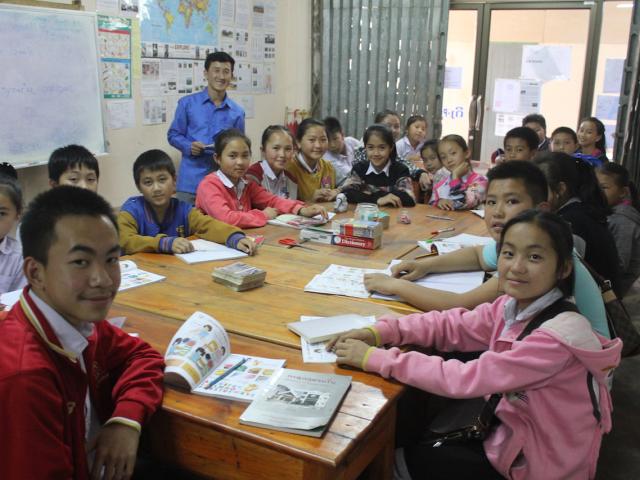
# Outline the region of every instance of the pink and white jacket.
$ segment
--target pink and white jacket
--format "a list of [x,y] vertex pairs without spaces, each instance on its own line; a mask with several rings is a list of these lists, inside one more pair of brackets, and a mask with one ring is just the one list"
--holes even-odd
[[487,178],[475,172],[472,171],[460,178],[452,179],[451,174],[445,175],[436,180],[431,198],[429,202],[432,205],[436,205],[440,199],[449,199],[453,201],[453,206],[455,210],[474,209],[483,202],[485,198],[487,185]]
[[[619,362],[622,343],[619,339],[609,340],[593,332],[586,318],[575,312],[564,312],[545,322],[521,341],[515,340],[529,321],[517,322],[503,332],[505,303],[511,298],[505,295],[490,303],[483,304],[470,311],[461,308],[406,316],[399,319],[382,316],[373,329],[380,344],[432,346],[442,351],[486,351],[476,360],[465,363],[410,351],[404,354],[399,348],[371,348],[363,361],[365,369],[439,395],[454,398],[471,398],[505,392],[495,411],[501,422],[484,442],[484,448],[490,463],[508,479],[585,479],[594,477],[602,434],[611,430],[611,400],[607,386],[607,378]],[[600,422],[596,419],[588,385],[591,380],[599,401]]]

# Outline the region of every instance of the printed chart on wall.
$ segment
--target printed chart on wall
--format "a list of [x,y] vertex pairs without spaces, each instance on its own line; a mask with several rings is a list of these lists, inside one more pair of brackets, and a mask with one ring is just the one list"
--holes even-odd
[[200,91],[208,86],[204,75],[204,61],[210,52],[224,51],[233,56],[236,62],[233,81],[230,90],[234,99],[243,105],[249,119],[253,109],[253,98],[250,94],[274,93],[275,49],[276,5],[274,0],[141,0],[140,10],[142,70],[143,124],[148,125],[170,122],[178,100],[182,96]]
[[131,98],[131,20],[100,15],[98,15],[98,30],[103,90],[104,98],[108,99],[115,98]]

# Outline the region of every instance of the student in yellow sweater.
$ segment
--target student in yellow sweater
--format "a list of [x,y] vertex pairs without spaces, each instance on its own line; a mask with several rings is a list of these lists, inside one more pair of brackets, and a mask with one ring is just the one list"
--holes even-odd
[[335,199],[340,190],[336,189],[336,173],[331,163],[322,158],[328,147],[328,138],[324,123],[311,117],[302,121],[296,133],[296,138],[299,150],[297,154],[287,167],[287,171],[295,178],[298,185],[298,199],[307,202],[327,202]]
[[133,166],[133,174],[136,185],[142,195],[129,198],[122,207],[118,215],[119,236],[123,254],[132,254],[137,252],[186,253],[193,251],[194,247],[185,237],[195,235],[206,240],[216,242],[252,255],[256,250],[256,244],[237,228],[209,217],[191,205],[172,197],[176,190],[176,172],[171,158],[161,150],[150,150],[138,156]]

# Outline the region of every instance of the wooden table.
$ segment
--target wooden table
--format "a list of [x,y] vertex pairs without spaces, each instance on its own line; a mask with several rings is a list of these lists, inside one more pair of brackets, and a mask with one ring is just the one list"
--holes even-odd
[[[387,479],[391,477],[391,468],[393,461],[396,403],[403,390],[402,385],[359,371],[342,369],[332,364],[303,364],[299,350],[285,347],[274,348],[272,344],[238,335],[229,334],[234,353],[286,359],[288,368],[349,375],[353,377],[352,385],[327,431],[321,439],[243,425],[239,424],[239,417],[246,407],[246,403],[217,399],[190,394],[171,387],[166,388],[162,407],[145,429],[146,444],[156,458],[175,464],[200,475],[220,479],[250,478],[255,479],[354,479],[369,465],[369,478]],[[163,353],[180,324],[178,320],[116,305],[110,314],[128,317],[124,329],[135,333]]]
[[[111,314],[128,316],[127,329],[137,332],[162,353],[180,324],[196,310],[208,313],[222,323],[230,334],[234,352],[273,358],[286,358],[288,368],[353,375],[353,384],[326,434],[320,439],[240,425],[239,418],[246,404],[198,396],[167,388],[162,408],[148,429],[152,450],[158,457],[201,475],[224,479],[255,478],[351,479],[356,477],[369,465],[370,478],[390,478],[393,461],[393,444],[397,400],[403,390],[402,386],[374,375],[330,365],[302,364],[299,339],[285,327],[287,323],[298,320],[301,314],[323,316],[348,313],[381,315],[395,310],[406,314],[416,310],[403,303],[305,293],[301,291],[312,277],[332,263],[356,267],[383,269],[393,258],[410,258],[418,252],[415,240],[428,238],[433,230],[454,226],[456,231],[441,237],[463,233],[486,234],[482,220],[468,212],[447,212],[421,205],[409,210],[413,222],[409,225],[395,224],[397,210],[389,209],[392,227],[384,232],[383,248],[372,251],[310,243],[305,244],[317,250],[285,249],[276,242],[280,238],[298,236],[297,230],[271,226],[251,230],[251,234],[265,234],[265,244],[256,256],[243,260],[267,270],[267,283],[259,289],[238,293],[212,281],[210,273],[214,268],[231,262],[218,262],[189,265],[170,255],[138,254],[131,257],[140,268],[167,276],[164,281],[120,293]],[[426,217],[427,213],[450,216],[454,221],[433,220]],[[352,212],[340,215],[349,218]]]

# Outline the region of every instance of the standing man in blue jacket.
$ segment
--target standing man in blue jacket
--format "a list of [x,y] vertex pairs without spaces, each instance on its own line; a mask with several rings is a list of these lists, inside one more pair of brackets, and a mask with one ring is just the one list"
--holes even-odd
[[216,52],[208,55],[205,61],[205,74],[208,85],[206,90],[188,95],[179,100],[173,121],[168,132],[168,142],[183,153],[177,180],[177,198],[194,204],[197,186],[205,175],[215,169],[213,158],[213,145],[218,134],[228,128],[236,128],[244,132],[245,128],[245,112],[241,106],[229,98],[226,91],[232,81],[235,61],[230,55],[224,52]]

